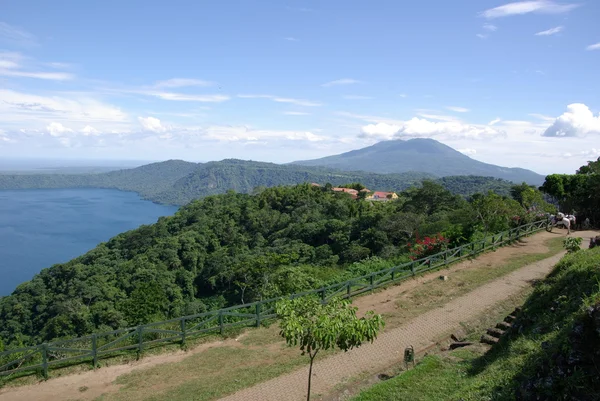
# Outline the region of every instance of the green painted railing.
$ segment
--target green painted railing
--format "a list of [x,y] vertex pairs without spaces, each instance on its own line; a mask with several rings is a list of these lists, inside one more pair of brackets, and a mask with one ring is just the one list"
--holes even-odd
[[333,297],[339,296],[349,298],[408,278],[476,255],[489,249],[501,246],[546,228],[547,220],[542,220],[512,229],[481,240],[443,251],[437,254],[325,287],[300,293],[222,309],[138,326],[94,334],[77,338],[47,343],[25,348],[8,350],[0,353],[0,376],[10,376],[22,372],[39,372],[47,379],[50,368],[61,367],[82,363],[90,363],[96,369],[99,359],[117,355],[124,351],[135,350],[139,358],[147,346],[160,343],[185,345],[187,339],[209,333],[223,333],[227,328],[247,326],[260,326],[261,322],[276,317],[275,308],[276,301],[286,298],[295,298],[310,295],[318,295],[324,303]]

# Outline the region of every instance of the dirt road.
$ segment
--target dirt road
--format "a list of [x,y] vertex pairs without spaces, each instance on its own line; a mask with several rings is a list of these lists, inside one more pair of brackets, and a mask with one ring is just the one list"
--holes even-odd
[[[544,277],[560,258],[561,254],[529,265],[482,286],[435,309],[423,314],[400,326],[385,332],[372,344],[364,345],[360,348],[316,362],[313,373],[313,394],[327,394],[339,383],[365,372],[376,372],[396,362],[401,361],[404,348],[412,344],[416,350],[423,349],[467,320],[478,315],[496,303],[506,299],[517,293],[532,280]],[[120,387],[114,383],[120,375],[162,364],[177,362],[210,348],[226,345],[241,346],[234,339],[202,345],[190,351],[146,357],[137,362],[115,366],[110,366],[93,371],[56,378],[33,385],[12,388],[8,387],[0,390],[0,401],[92,400],[103,394],[116,392]],[[248,401],[288,400],[292,401],[305,399],[307,367],[240,391],[223,399],[229,401],[239,400]],[[482,255],[474,261],[467,261],[451,266],[446,274],[479,266],[492,266],[506,261],[516,254],[545,252],[544,240],[558,235],[542,232],[527,239],[527,246],[517,245],[501,248],[495,252]],[[390,299],[426,281],[435,279],[440,273],[432,273],[368,296],[358,298],[355,302],[361,310],[373,309],[380,313],[390,312]],[[584,239],[597,234],[592,232],[578,232]]]

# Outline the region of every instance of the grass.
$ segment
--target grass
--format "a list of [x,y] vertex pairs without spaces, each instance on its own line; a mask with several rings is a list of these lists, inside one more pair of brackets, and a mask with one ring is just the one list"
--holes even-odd
[[[250,331],[239,340],[239,346],[223,346],[211,348],[203,352],[187,357],[180,362],[163,364],[119,376],[116,383],[121,386],[118,392],[107,393],[96,400],[100,401],[129,401],[144,400],[157,401],[167,399],[171,401],[184,400],[212,400],[289,372],[306,364],[308,360],[306,356],[301,356],[297,349],[287,347],[280,339],[277,325]],[[330,351],[322,353],[325,357],[334,353]]]
[[426,356],[417,367],[392,379],[378,384],[360,394],[354,401],[372,401],[401,399],[420,400],[493,400],[504,401],[517,399],[517,393],[521,399],[581,399],[591,400],[600,399],[600,372],[598,368],[600,349],[599,323],[593,324],[587,316],[587,310],[592,305],[600,306],[600,250],[582,251],[564,258],[546,280],[537,286],[524,305],[520,331],[513,331],[491,350],[485,353],[461,349],[441,355]]

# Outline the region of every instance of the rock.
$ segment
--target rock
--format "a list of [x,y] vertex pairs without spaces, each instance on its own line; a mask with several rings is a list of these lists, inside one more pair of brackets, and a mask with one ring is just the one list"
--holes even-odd
[[441,278],[440,279],[443,281],[448,281],[448,276],[443,275],[439,277]]
[[460,338],[458,335],[453,333],[452,335],[451,333],[451,339],[456,342],[462,342],[464,341],[464,337],[460,336]]
[[508,323],[513,323],[511,322],[515,321],[516,317],[517,316],[511,315],[509,315],[503,320]]

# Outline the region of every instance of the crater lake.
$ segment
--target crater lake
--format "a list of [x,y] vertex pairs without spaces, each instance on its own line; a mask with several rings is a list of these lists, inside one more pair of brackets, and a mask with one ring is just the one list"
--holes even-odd
[[174,206],[159,205],[142,199],[135,193],[109,189],[42,189],[38,190],[0,190],[0,296],[8,295],[20,284],[31,279],[44,268],[67,261],[85,253],[101,243],[122,232],[137,228],[141,225],[155,223],[160,216],[172,215],[178,208]]

